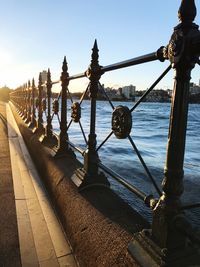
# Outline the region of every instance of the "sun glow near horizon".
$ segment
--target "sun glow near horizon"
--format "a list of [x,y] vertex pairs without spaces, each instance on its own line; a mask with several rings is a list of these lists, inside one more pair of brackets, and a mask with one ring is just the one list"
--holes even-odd
[[[1,2],[1,19],[0,68],[0,87],[6,85],[11,88],[16,88],[34,78],[37,86],[38,82],[39,72],[50,68],[52,77],[52,80],[59,80],[62,70],[62,63],[64,55],[66,55],[70,75],[74,75],[85,71],[91,60],[91,50],[95,37],[98,41],[99,53],[99,64],[104,66],[136,57],[156,51],[161,45],[167,45],[173,31],[173,27],[178,24],[177,13],[181,0],[170,0],[165,3],[165,11],[164,13],[162,1],[156,0],[154,2],[142,0],[138,1],[127,0],[125,5],[123,0],[119,0],[117,6],[114,0],[107,1],[103,0],[99,1],[82,0],[72,1],[59,0],[58,2],[37,0],[33,1],[24,1],[9,0]],[[168,62],[154,62],[131,68],[122,69],[102,76],[100,82],[107,87],[112,87],[116,88],[132,84],[136,86],[136,90],[145,90],[154,82],[167,66]],[[70,82],[70,90],[73,92],[84,91],[86,87],[87,79],[80,79],[75,82]],[[173,88],[173,73],[171,72],[158,84],[157,88]],[[192,73],[192,81],[198,83],[200,77],[198,66]],[[197,12],[195,22],[199,25],[200,17]],[[196,6],[200,7],[200,0],[196,0]],[[60,91],[60,85],[54,87],[56,91]],[[36,14],[38,19],[34,19]]]

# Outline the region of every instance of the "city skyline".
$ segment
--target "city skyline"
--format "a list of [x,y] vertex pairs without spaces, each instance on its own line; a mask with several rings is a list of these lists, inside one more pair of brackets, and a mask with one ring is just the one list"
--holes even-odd
[[[178,23],[177,12],[181,2],[180,0],[168,0],[167,2],[155,0],[154,2],[142,0],[136,3],[130,0],[122,1],[106,0],[84,1],[79,0],[73,1],[67,1],[61,0],[57,1],[37,0],[28,2],[24,0],[19,1],[15,0],[9,0],[1,3],[1,26],[2,39],[0,45],[0,87],[6,85],[12,88],[16,88],[30,79],[34,78],[37,85],[39,72],[50,68],[52,75],[52,80],[58,80],[60,76],[64,56],[66,56],[70,75],[85,71],[90,63],[91,57],[91,51],[95,39],[97,39],[99,50],[99,64],[103,66],[107,65],[156,51],[161,45],[167,45],[174,28]],[[137,89],[143,90],[149,87],[170,63],[167,61],[163,63],[157,61],[112,72],[102,76],[101,81],[106,86],[114,87],[134,84]],[[158,88],[172,88],[173,82],[173,71],[169,71],[171,72],[158,84]],[[83,91],[87,83],[86,78],[77,81],[73,81],[70,85],[72,91]],[[197,66],[192,75],[192,81],[198,84],[199,80],[199,67]],[[198,13],[194,23],[200,24],[200,17]],[[197,10],[200,5],[200,0],[196,0]]]

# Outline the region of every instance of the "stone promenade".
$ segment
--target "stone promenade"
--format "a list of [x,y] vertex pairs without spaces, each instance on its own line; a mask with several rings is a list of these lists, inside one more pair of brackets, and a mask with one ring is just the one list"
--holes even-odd
[[52,205],[29,154],[14,118],[8,104],[0,102],[0,267],[16,267],[20,266],[27,267],[35,267],[39,266],[46,267],[69,266],[77,266],[77,262],[75,258],[71,247],[63,231]]

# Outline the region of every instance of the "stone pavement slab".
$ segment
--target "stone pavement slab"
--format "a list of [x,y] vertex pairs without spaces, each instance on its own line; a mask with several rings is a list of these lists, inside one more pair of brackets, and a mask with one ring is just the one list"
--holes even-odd
[[19,245],[18,234],[17,222],[15,201],[13,185],[9,148],[7,132],[7,125],[6,106],[4,102],[0,102],[0,266],[8,267],[13,266],[17,267],[21,265]]
[[77,262],[71,247],[68,242],[57,217],[56,213],[52,207],[49,197],[42,183],[16,123],[9,105],[4,103],[0,102],[0,267],[35,267],[39,266],[46,267],[68,266],[77,267]]

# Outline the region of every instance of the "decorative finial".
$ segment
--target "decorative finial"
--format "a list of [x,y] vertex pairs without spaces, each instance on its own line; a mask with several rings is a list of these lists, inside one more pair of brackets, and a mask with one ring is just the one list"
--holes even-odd
[[93,65],[94,63],[95,66],[98,65],[98,61],[99,55],[98,53],[99,51],[97,43],[97,40],[95,39],[94,45],[92,49],[91,64]]
[[47,82],[51,82],[51,73],[49,68],[48,67],[47,78]]
[[32,87],[35,87],[35,82],[33,77],[32,82]]
[[67,61],[66,60],[66,55],[64,58],[62,69],[61,77],[60,78],[63,84],[64,82],[66,86],[67,86],[69,82],[68,79],[69,75],[67,71],[68,71]]
[[179,20],[183,23],[189,23],[187,22],[191,23],[193,22],[196,16],[197,10],[196,12],[196,8],[194,0],[182,0],[181,5],[178,12],[178,16]]
[[29,79],[28,81],[28,87],[30,87],[31,86],[30,81]]
[[42,84],[42,76],[40,71],[39,75],[38,84],[39,85],[41,86]]
[[66,56],[64,56],[64,59],[62,68],[63,72],[67,72],[68,68],[66,58]]

